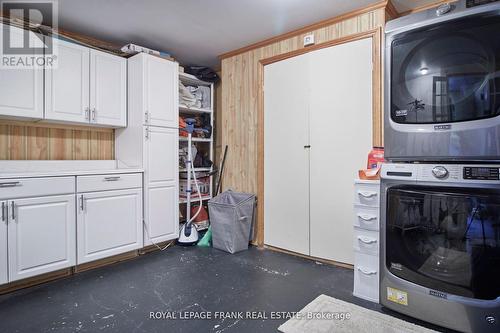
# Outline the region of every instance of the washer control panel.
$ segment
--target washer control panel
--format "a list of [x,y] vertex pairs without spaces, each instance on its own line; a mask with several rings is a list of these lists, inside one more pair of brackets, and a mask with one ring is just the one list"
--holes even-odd
[[463,168],[463,179],[478,180],[500,180],[500,169],[497,167],[475,167],[467,166]]

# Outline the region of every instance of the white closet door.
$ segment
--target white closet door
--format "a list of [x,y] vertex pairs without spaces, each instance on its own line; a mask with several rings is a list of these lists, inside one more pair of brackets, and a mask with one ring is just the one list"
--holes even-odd
[[264,184],[264,236],[265,244],[303,254],[309,254],[309,149],[304,147],[309,145],[308,121],[308,93],[309,61],[307,55],[292,58],[265,66],[264,73],[264,126],[265,136],[264,175],[265,179]]
[[356,172],[366,164],[367,155],[371,148],[372,136],[372,39],[369,38],[315,51],[310,53],[311,71],[311,94],[310,98],[311,118],[311,172],[311,190],[310,204],[311,228],[310,232],[311,256],[352,264],[354,260],[352,241],[353,237],[352,218],[353,196],[353,180],[356,176]]

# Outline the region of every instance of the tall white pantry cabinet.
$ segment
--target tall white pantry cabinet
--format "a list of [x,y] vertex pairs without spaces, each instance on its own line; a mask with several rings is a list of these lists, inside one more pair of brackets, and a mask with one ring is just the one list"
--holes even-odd
[[152,55],[141,53],[128,59],[128,127],[116,130],[116,157],[119,167],[135,167],[144,168],[144,245],[149,245],[174,239],[178,237],[179,228],[178,195],[178,64]]

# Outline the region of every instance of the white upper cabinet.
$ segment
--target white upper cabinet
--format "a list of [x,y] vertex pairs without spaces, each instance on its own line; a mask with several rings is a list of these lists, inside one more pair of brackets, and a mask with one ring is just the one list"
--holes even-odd
[[8,212],[7,211],[7,201],[0,201],[0,217],[1,215],[0,222],[0,285],[8,282],[8,267],[7,252],[8,254],[7,247],[7,222],[8,224],[7,216]]
[[83,123],[89,123],[89,48],[54,38],[53,42],[58,51],[56,68],[47,68],[45,71],[45,119],[50,120]]
[[[34,119],[39,119],[43,118],[43,69],[29,68],[18,68],[14,69],[0,69],[0,116],[7,117],[22,117]],[[10,27],[11,45],[22,45],[23,41],[23,30],[14,27]],[[0,24],[0,34],[2,34],[5,26]],[[30,33],[30,44],[32,38],[34,40],[38,38]]]
[[145,124],[154,126],[169,127],[178,127],[178,64],[152,55],[145,55]]
[[75,265],[76,259],[76,238],[75,195],[56,196],[11,200],[7,201],[8,207],[8,244],[9,278],[10,282],[53,271],[66,268]]
[[127,60],[124,58],[116,56],[103,52],[95,50],[90,50],[90,112],[91,123],[102,125],[107,125],[117,127],[125,127],[127,124]]

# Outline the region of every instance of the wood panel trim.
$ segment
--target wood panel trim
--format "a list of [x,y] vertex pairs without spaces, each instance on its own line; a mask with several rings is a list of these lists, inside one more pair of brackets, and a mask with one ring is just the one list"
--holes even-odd
[[400,16],[399,12],[397,10],[392,2],[392,0],[388,0],[387,5],[385,9],[386,15],[386,21],[392,19],[394,19]]
[[382,98],[383,94],[382,87],[382,58],[381,54],[383,33],[382,26],[378,28],[319,44],[309,48],[300,49],[272,57],[259,60],[258,73],[258,89],[257,132],[257,193],[258,203],[257,208],[257,216],[255,244],[260,247],[264,246],[264,176],[264,144],[265,140],[264,127],[264,66],[279,61],[320,49],[354,41],[366,38],[372,38],[373,43],[372,56],[373,69],[372,78],[372,145],[377,146],[382,145]]
[[310,46],[305,48],[301,48],[293,51],[277,55],[269,58],[265,58],[258,61],[264,66],[267,65],[290,58],[317,50],[334,46],[366,38],[372,37],[376,34],[379,29],[378,28],[354,34],[343,37],[322,43]]
[[354,269],[353,265],[335,261],[333,260],[326,259],[310,256],[287,250],[275,247],[274,246],[264,245],[264,248],[273,251],[286,254],[295,256],[309,260],[339,267],[350,269]]
[[9,293],[17,290],[26,288],[30,287],[51,281],[61,279],[73,275],[72,268],[68,268],[66,269],[60,270],[53,272],[47,273],[37,276],[24,279],[7,284],[0,287],[0,295]]
[[388,0],[384,0],[376,3],[341,15],[318,22],[277,36],[272,37],[256,43],[251,44],[241,48],[218,55],[220,60],[221,60],[235,56],[249,51],[267,46],[271,44],[295,37],[299,35],[323,28],[337,23],[381,8],[386,8]]
[[27,121],[4,119],[0,119],[0,125],[9,125],[25,127],[30,127],[43,128],[54,129],[75,130],[79,130],[95,132],[103,132],[108,133],[115,132],[113,128],[100,127],[96,127],[83,125],[70,124],[54,123],[50,123],[34,121]]

